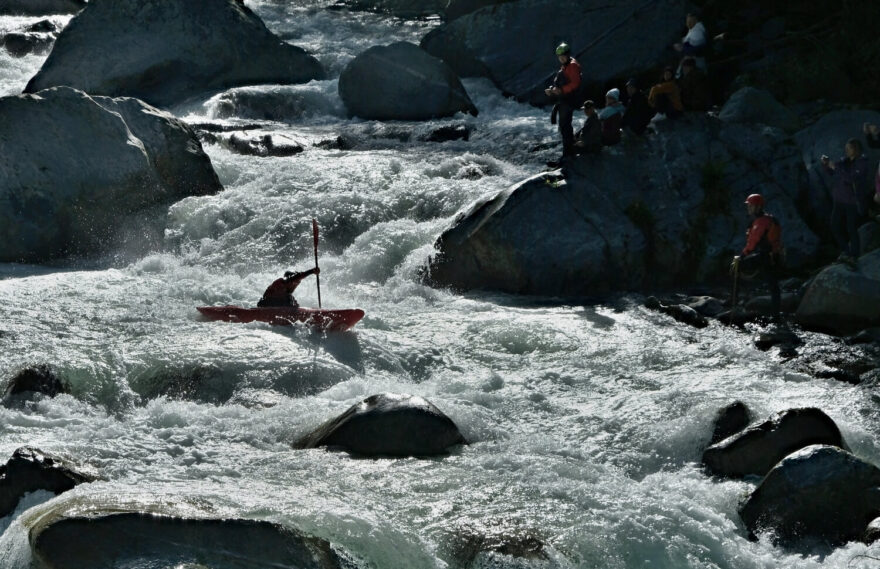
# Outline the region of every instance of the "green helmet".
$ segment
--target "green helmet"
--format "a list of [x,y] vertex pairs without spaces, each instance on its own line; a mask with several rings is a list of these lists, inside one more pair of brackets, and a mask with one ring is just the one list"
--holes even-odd
[[571,49],[569,45],[568,44],[563,42],[563,43],[559,44],[556,49],[555,52],[557,56],[560,55],[567,55],[571,53]]

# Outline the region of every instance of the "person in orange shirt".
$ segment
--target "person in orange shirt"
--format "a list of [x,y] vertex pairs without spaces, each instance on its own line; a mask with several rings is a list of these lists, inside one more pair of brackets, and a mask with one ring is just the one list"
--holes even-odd
[[764,211],[765,202],[763,196],[759,194],[750,194],[745,202],[748,213],[752,218],[752,222],[747,231],[747,237],[746,244],[738,258],[739,271],[744,274],[752,274],[766,283],[770,290],[772,315],[777,318],[781,309],[781,297],[779,283],[779,272],[782,267],[784,251],[782,244],[782,229],[778,220],[772,215]]
[[574,110],[581,106],[581,66],[571,55],[571,48],[567,43],[562,43],[554,50],[561,65],[554,79],[552,86],[544,90],[546,95],[557,102],[555,110],[558,114],[558,128],[562,138],[563,146],[563,151],[561,160],[547,162],[549,167],[559,167],[565,159],[575,154],[574,143],[574,134],[572,123]]
[[648,96],[648,102],[657,112],[664,115],[669,118],[675,118],[681,115],[683,110],[680,94],[680,89],[675,79],[673,67],[666,67],[660,82],[652,87]]

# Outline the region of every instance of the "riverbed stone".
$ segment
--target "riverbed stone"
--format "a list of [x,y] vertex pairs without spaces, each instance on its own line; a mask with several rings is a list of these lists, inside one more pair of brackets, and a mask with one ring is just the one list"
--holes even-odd
[[3,400],[5,404],[17,396],[25,396],[37,393],[52,397],[62,394],[70,393],[70,386],[56,374],[52,367],[45,363],[25,368],[19,371],[11,378],[4,391]]
[[64,257],[90,255],[111,250],[128,234],[134,235],[142,245],[150,231],[161,233],[153,224],[161,224],[163,217],[159,213],[146,220],[138,217],[190,195],[204,195],[219,192],[222,187],[194,132],[185,123],[166,113],[137,100],[94,97],[67,87],[58,87],[35,94],[0,98],[0,171],[7,173],[0,191],[0,262],[43,262]]
[[548,101],[543,92],[560,66],[553,49],[563,40],[571,45],[574,57],[584,65],[584,77],[587,82],[603,87],[605,83],[654,68],[672,44],[681,38],[679,33],[688,8],[684,1],[675,0],[659,3],[630,0],[609,3],[598,0],[521,0],[499,4],[465,14],[429,32],[420,45],[431,54],[444,60],[462,77],[482,76],[490,78],[503,92],[519,99],[542,104]]
[[86,0],[0,0],[0,15],[12,15],[35,16],[58,14],[74,14],[80,11],[86,4]]
[[708,320],[693,308],[683,304],[666,304],[662,303],[655,297],[651,296],[646,299],[644,304],[647,308],[661,312],[670,316],[678,321],[692,326],[698,328],[705,328],[708,324]]
[[863,538],[869,523],[880,514],[880,469],[840,448],[826,445],[812,445],[788,455],[771,470],[740,509],[740,515],[751,534],[769,533],[772,542],[789,547],[820,542],[838,545]]
[[5,517],[13,512],[21,497],[28,493],[40,490],[48,491],[57,495],[71,489],[78,484],[95,481],[94,475],[82,472],[69,462],[61,458],[32,447],[19,447],[6,464],[0,467],[0,517]]
[[408,42],[397,42],[386,46],[373,46],[362,53],[349,63],[340,75],[338,87],[339,94],[350,114],[362,118],[376,120],[423,120],[451,116],[459,112],[477,115],[477,110],[457,76],[448,65],[439,59],[430,55],[418,46]]
[[703,452],[703,462],[712,474],[725,477],[740,478],[748,476],[764,476],[784,457],[798,450],[811,445],[821,444],[847,448],[839,429],[832,419],[819,409],[813,408],[801,408],[784,411],[776,414],[766,421],[710,446]]
[[751,420],[751,413],[747,406],[741,401],[736,401],[721,409],[717,412],[710,444],[714,444],[726,439],[740,432],[747,427]]
[[[66,85],[97,95],[136,97],[156,106],[170,106],[198,95],[242,85],[303,83],[324,77],[324,70],[318,61],[302,49],[286,43],[269,31],[264,24],[244,3],[232,0],[94,0],[73,19],[59,36],[51,53],[40,70],[30,81],[25,89],[29,94],[52,86]],[[113,56],[111,65],[106,58],[110,52]]]
[[453,421],[428,401],[418,396],[388,393],[371,396],[336,418],[328,421],[294,443],[294,447],[303,449],[321,447],[339,448],[355,455],[366,456],[427,456],[444,454],[453,446],[467,443]]

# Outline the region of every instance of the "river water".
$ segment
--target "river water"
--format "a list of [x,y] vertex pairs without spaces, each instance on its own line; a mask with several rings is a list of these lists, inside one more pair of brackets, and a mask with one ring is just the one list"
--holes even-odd
[[[163,248],[155,251],[123,250],[95,263],[54,268],[0,264],[0,375],[4,379],[27,364],[49,363],[71,383],[73,393],[17,409],[0,408],[0,458],[25,444],[74,458],[105,479],[79,487],[58,499],[120,503],[173,502],[236,516],[276,521],[327,539],[357,557],[366,568],[461,568],[455,546],[468,531],[538,536],[547,546],[545,560],[519,561],[500,555],[482,555],[470,567],[835,568],[876,566],[855,557],[868,549],[857,544],[809,556],[775,549],[767,539],[748,542],[736,508],[754,482],[712,480],[698,465],[717,409],[739,398],[760,418],[794,406],[819,406],[837,422],[855,453],[878,464],[878,403],[866,389],[792,373],[773,354],[754,349],[749,336],[714,324],[700,332],[643,309],[633,297],[595,304],[444,291],[420,285],[417,275],[441,231],[467,206],[538,171],[555,150],[529,151],[557,139],[545,111],[507,100],[484,79],[464,82],[481,115],[410,125],[347,119],[336,91],[338,73],[357,53],[376,43],[418,39],[439,22],[407,22],[381,16],[322,10],[322,2],[248,2],[274,32],[316,54],[333,78],[296,87],[259,86],[251,91],[283,93],[300,102],[301,112],[264,127],[308,140],[348,133],[360,141],[354,150],[309,149],[295,157],[263,158],[235,155],[217,145],[204,146],[226,189],[219,195],[186,199],[170,207]],[[441,459],[355,460],[342,453],[291,450],[290,441],[370,395],[384,391],[424,395],[452,418],[472,443]],[[352,332],[321,335],[299,328],[202,322],[194,308],[200,304],[255,304],[265,286],[285,270],[312,266],[310,223],[314,216],[321,227],[321,296],[325,307],[363,307],[367,316]],[[13,516],[1,521],[0,566],[11,569],[29,567],[25,527]],[[0,52],[0,95],[17,94],[45,57],[12,58]],[[469,142],[400,142],[392,136],[394,128],[426,132],[441,125],[467,123],[474,129]],[[191,123],[218,122],[219,95],[172,110]],[[301,305],[318,305],[313,278],[296,291]],[[30,495],[18,508],[46,507],[51,495]],[[35,18],[0,18],[0,29],[15,29]]]

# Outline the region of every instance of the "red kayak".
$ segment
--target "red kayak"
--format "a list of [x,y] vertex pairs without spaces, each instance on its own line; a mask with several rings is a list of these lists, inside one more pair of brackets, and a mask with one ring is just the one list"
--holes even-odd
[[209,306],[197,307],[198,311],[210,320],[243,323],[258,321],[276,325],[291,325],[296,322],[302,322],[310,326],[327,331],[347,331],[363,318],[365,312],[360,309],[340,309],[336,310],[305,308],[281,307],[247,308],[229,305],[227,306]]

